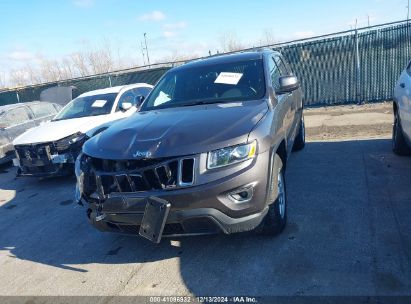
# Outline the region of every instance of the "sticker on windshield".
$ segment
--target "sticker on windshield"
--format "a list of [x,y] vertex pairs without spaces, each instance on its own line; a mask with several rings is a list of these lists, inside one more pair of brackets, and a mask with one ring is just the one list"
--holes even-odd
[[237,85],[243,75],[242,73],[223,72],[222,71],[216,79],[214,83],[229,84],[233,85]]
[[90,106],[93,107],[99,108],[104,107],[104,106],[107,102],[107,100],[95,100],[93,104]]

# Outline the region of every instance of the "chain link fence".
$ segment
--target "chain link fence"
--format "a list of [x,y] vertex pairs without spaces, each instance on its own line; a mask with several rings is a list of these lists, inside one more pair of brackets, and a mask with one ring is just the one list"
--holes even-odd
[[355,103],[362,102],[373,102],[387,100],[392,98],[394,87],[399,76],[411,58],[411,23],[404,22],[400,24],[370,30],[366,29],[353,31],[334,37],[297,43],[286,44],[275,48],[287,58],[293,70],[302,83],[306,105]]
[[[304,101],[306,105],[338,104],[381,101],[391,99],[395,84],[400,74],[411,58],[411,23],[405,22],[397,22],[333,34],[268,46],[283,53],[300,80],[304,94]],[[73,86],[73,97],[88,91],[112,86],[143,82],[155,84],[162,75],[173,66],[182,62],[175,62],[115,72],[107,74],[74,79],[0,92],[0,105],[21,102],[27,102],[39,99],[42,90],[55,86]]]

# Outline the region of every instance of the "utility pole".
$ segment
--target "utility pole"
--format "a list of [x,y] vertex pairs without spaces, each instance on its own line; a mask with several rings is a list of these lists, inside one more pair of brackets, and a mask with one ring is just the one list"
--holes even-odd
[[408,0],[407,3],[407,22],[409,19],[410,5],[410,0]]
[[145,47],[147,58],[148,64],[150,67],[149,51],[148,53],[147,43],[146,34],[148,33],[144,33]]
[[144,48],[142,42],[140,41],[141,46],[141,50],[143,58],[143,65],[146,65],[145,60]]
[[368,27],[370,27],[370,16],[371,15],[367,14],[368,23]]

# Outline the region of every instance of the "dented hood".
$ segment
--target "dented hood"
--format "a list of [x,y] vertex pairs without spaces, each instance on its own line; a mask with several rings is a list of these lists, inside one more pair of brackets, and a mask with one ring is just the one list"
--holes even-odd
[[119,160],[126,159],[170,157],[196,154],[246,142],[249,133],[269,109],[265,100],[259,101],[253,101],[219,104],[215,104],[164,109],[138,113],[113,125],[105,131],[87,141],[83,148],[84,153],[97,158]]
[[114,115],[101,115],[99,116],[92,116],[79,118],[45,122],[36,127],[30,129],[16,138],[13,142],[14,145],[20,145],[40,143],[44,143],[49,142],[56,141],[79,132],[85,133],[89,130],[98,126],[106,122],[114,119]]

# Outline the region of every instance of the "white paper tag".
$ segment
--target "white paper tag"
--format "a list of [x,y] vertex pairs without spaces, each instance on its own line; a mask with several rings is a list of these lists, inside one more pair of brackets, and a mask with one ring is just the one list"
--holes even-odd
[[169,96],[170,95],[168,95],[161,91],[158,96],[155,100],[154,102],[154,106],[158,106],[171,100]]
[[216,83],[236,85],[237,85],[243,75],[242,73],[223,72],[222,71],[216,79],[215,82]]
[[99,108],[104,107],[104,106],[107,102],[107,100],[95,100],[93,104],[90,106],[93,107]]

